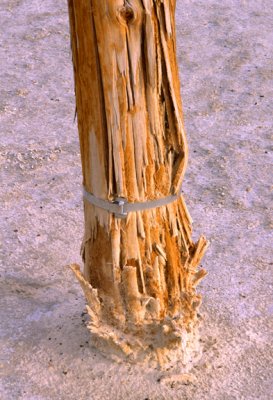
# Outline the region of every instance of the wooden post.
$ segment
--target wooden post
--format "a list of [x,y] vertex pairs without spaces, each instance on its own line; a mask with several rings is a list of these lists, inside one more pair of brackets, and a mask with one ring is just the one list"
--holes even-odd
[[91,203],[88,199],[84,199],[85,232],[82,247],[84,270],[83,275],[77,266],[72,267],[83,288],[87,301],[91,321],[89,327],[96,345],[110,355],[123,356],[130,360],[164,364],[188,355],[191,349],[197,349],[197,310],[201,301],[200,295],[196,294],[196,285],[206,273],[197,269],[208,243],[203,236],[195,245],[191,238],[191,220],[182,195],[179,195],[187,161],[188,154],[182,116],[182,109],[176,52],[175,19],[175,0],[68,0],[75,83],[76,105],[81,152],[84,189],[96,198],[111,202],[121,198],[131,203],[161,199],[171,195],[178,195],[176,200],[166,205],[142,211],[129,212],[125,219]]

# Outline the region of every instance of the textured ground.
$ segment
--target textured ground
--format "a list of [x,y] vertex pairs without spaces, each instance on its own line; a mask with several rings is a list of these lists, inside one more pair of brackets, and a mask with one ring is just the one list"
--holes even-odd
[[192,383],[168,386],[159,382],[160,372],[111,363],[103,358],[91,347],[89,335],[85,326],[84,301],[80,288],[65,265],[75,261],[80,262],[79,251],[82,233],[81,172],[76,126],[73,122],[74,112],[73,82],[66,7],[66,0],[0,0],[0,48],[1,200],[1,366],[0,398],[4,400],[87,400],[92,399],[165,400],[270,400],[272,392],[271,382],[273,353],[270,338],[272,331],[272,263],[270,243],[270,156],[270,131],[272,123],[272,64],[273,38],[271,33],[273,22],[273,3],[269,0],[214,0],[178,1],[177,18],[178,53],[186,124],[190,147],[190,161],[184,186],[187,203],[193,217],[195,238],[204,232],[212,243],[203,263],[209,272],[200,289],[204,297],[203,312],[204,318],[203,329],[204,355],[202,361],[192,371]]

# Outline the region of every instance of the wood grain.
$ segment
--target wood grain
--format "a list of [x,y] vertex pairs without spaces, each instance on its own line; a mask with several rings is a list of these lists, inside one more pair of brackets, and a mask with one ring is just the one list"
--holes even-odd
[[[175,16],[175,0],[68,0],[75,83],[76,105],[81,152],[83,184],[88,191],[98,197],[111,201],[122,196],[130,202],[151,200],[178,193],[180,189],[187,164],[188,152],[182,114],[182,106],[176,54]],[[196,292],[196,286],[206,274],[204,270],[196,271],[207,246],[206,238],[202,237],[195,245],[191,237],[191,220],[182,195],[180,198],[167,206],[139,212],[132,212],[123,220],[84,201],[85,232],[82,248],[84,264],[84,275],[76,267],[72,267],[83,288],[87,299],[91,319],[90,328],[98,346],[105,349],[108,344],[113,355],[117,348],[129,359],[154,361],[164,364],[192,347],[197,329],[197,311],[202,299]],[[181,351],[183,339],[187,344]],[[89,289],[92,295],[86,294]]]

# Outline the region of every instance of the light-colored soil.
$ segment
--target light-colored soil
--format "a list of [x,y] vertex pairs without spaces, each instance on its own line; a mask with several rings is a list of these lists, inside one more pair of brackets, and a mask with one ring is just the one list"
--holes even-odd
[[185,180],[184,190],[188,206],[193,218],[195,238],[204,232],[212,243],[203,264],[209,272],[200,289],[204,297],[202,312],[204,319],[202,331],[204,354],[200,364],[193,368],[190,376],[174,384],[167,379],[160,383],[161,372],[108,361],[92,348],[89,334],[85,326],[84,301],[81,290],[66,265],[72,262],[80,262],[79,251],[83,228],[80,160],[76,126],[73,122],[74,112],[73,83],[66,4],[65,0],[2,0],[0,6],[0,71],[1,75],[0,112],[1,134],[1,310],[2,372],[0,398],[4,400],[96,400],[103,399],[154,400],[169,399],[186,400],[270,400],[272,392],[271,382],[273,353],[270,338],[272,331],[272,266],[270,209],[270,130],[272,126],[272,46],[273,4],[271,0],[178,1],[177,18],[178,51],[186,125],[190,148],[190,161]]

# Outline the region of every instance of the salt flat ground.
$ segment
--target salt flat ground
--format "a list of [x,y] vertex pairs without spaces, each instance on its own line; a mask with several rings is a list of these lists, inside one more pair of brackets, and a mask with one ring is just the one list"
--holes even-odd
[[81,169],[76,126],[73,122],[74,112],[73,84],[66,0],[0,0],[1,78],[0,108],[1,142],[1,356],[2,372],[0,398],[4,400],[97,400],[101,399],[156,400],[166,399],[215,400],[271,400],[272,350],[269,331],[272,326],[272,263],[270,241],[270,130],[272,126],[272,103],[273,3],[269,0],[202,0],[177,2],[177,47],[187,132],[190,148],[190,159],[184,186],[186,200],[194,222],[194,238],[204,232],[212,243],[202,265],[210,272],[200,288],[204,298],[202,313],[204,317],[202,332],[204,351],[203,359],[191,372],[194,377],[192,383],[168,386],[157,381],[162,373],[124,364],[119,365],[105,359],[93,349],[85,323],[83,294],[65,264],[80,262],[79,251],[83,228],[83,217],[81,195]]

